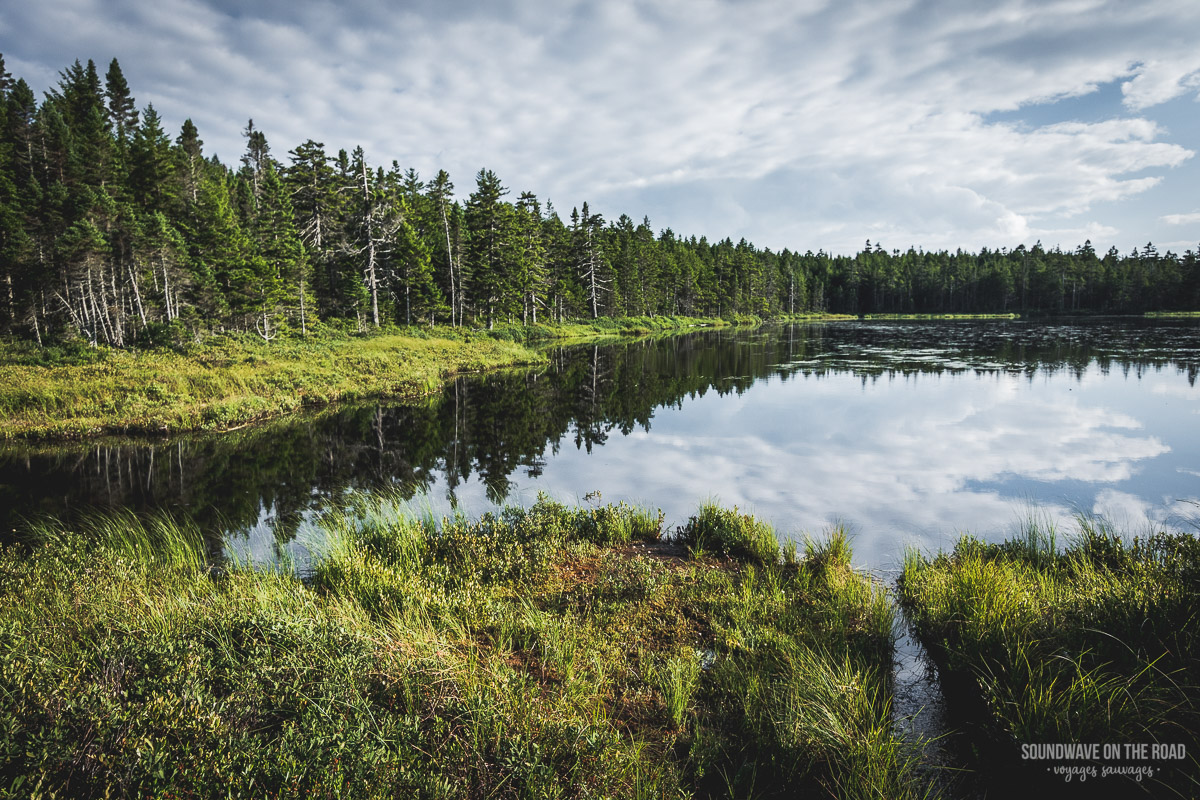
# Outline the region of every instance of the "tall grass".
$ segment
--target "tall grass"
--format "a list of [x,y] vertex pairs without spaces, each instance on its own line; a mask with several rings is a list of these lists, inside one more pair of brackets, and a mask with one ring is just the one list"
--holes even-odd
[[1028,523],[1020,536],[999,545],[963,537],[951,553],[929,558],[908,552],[899,586],[901,600],[917,632],[940,665],[947,684],[976,695],[987,715],[987,725],[1001,745],[993,769],[1012,769],[1012,743],[1077,742],[1181,742],[1194,754],[1183,763],[1159,765],[1164,788],[1195,787],[1200,775],[1195,757],[1200,718],[1200,615],[1194,602],[1200,583],[1200,544],[1194,536],[1161,532],[1130,540],[1097,519],[1081,518],[1078,532],[1059,547],[1059,534],[1036,521]]
[[193,530],[166,520],[96,519],[82,527],[43,525],[26,545],[0,551],[0,776],[0,796],[165,796],[673,797],[731,792],[740,797],[815,791],[833,796],[922,796],[926,789],[891,733],[886,678],[891,616],[878,586],[848,568],[849,557],[762,559],[749,550],[727,559],[693,558],[680,543],[662,539],[661,514],[619,505],[577,510],[543,499],[529,509],[509,509],[474,520],[409,512],[391,500],[367,499],[320,522],[329,536],[310,579],[233,564],[209,570]]
[[711,501],[703,504],[698,514],[690,518],[680,532],[680,539],[684,544],[698,552],[705,552],[745,559],[761,564],[773,564],[779,560],[780,548],[777,536],[771,527],[749,515],[739,513],[737,507],[726,509]]

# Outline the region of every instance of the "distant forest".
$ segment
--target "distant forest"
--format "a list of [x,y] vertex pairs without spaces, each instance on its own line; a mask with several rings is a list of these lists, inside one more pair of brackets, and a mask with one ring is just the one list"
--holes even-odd
[[529,191],[514,196],[491,170],[480,169],[466,202],[459,202],[445,170],[424,181],[413,169],[370,164],[361,147],[329,153],[321,142],[305,141],[279,159],[251,120],[243,132],[246,148],[237,166],[204,155],[200,133],[189,118],[173,139],[151,104],[140,111],[115,58],[102,79],[94,63],[74,62],[40,103],[26,82],[8,75],[0,55],[0,331],[42,343],[78,337],[115,346],[164,343],[210,331],[253,331],[268,340],[283,332],[308,333],[328,325],[359,330],[391,323],[489,326],[498,321],[531,322],[602,316],[688,315],[726,317],[811,312],[852,313],[1111,313],[1200,309],[1200,268],[1196,251],[1159,253],[1152,243],[1123,256],[1115,248],[1100,256],[1088,242],[1071,251],[1035,247],[964,252],[888,251],[869,241],[856,256],[757,248],[752,243],[681,236],[623,216],[607,221],[583,203],[564,218]]

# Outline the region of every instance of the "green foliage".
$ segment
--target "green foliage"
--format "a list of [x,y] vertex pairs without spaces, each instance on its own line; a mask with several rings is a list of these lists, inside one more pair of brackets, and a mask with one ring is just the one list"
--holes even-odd
[[[364,496],[321,521],[328,537],[311,580],[227,563],[210,570],[195,532],[165,520],[95,519],[77,528],[48,523],[30,534],[26,545],[0,551],[0,789],[8,794],[162,796],[549,797],[554,796],[675,797],[726,792],[771,796],[821,790],[830,796],[865,796],[878,786],[890,797],[924,796],[925,786],[891,730],[884,675],[891,638],[878,639],[863,619],[872,612],[834,585],[869,582],[845,568],[809,569],[805,563],[740,569],[690,558],[678,545],[657,540],[659,516],[624,506],[576,509],[547,500],[474,520],[414,515],[393,498]],[[643,525],[638,545],[622,544]]]
[[[1098,521],[1083,518],[1078,533],[1060,550],[1054,530],[1032,520],[1020,537],[998,545],[964,536],[951,554],[927,558],[910,551],[899,583],[901,600],[920,637],[942,667],[950,687],[963,687],[983,701],[991,731],[1010,748],[1002,756],[1012,760],[1011,743],[1118,741],[1186,742],[1189,752],[1197,745],[1200,674],[1200,620],[1193,601],[1200,582],[1200,546],[1194,536],[1161,532],[1129,541]],[[1160,773],[1160,779],[1178,788],[1195,765],[1194,761]]]
[[371,168],[361,147],[328,155],[324,143],[309,140],[290,151],[286,168],[272,156],[265,132],[247,124],[241,165],[227,166],[204,156],[199,130],[187,119],[173,143],[152,105],[140,114],[118,62],[113,59],[102,83],[94,62],[72,64],[40,104],[24,80],[6,80],[0,98],[0,253],[7,290],[0,299],[0,325],[5,332],[48,344],[71,335],[117,347],[138,346],[148,326],[184,320],[194,336],[206,333],[301,330],[320,317],[362,331],[395,322],[487,326],[619,317],[703,316],[751,325],[755,320],[819,314],[969,318],[1025,313],[1194,312],[1200,305],[1200,258],[1195,251],[1159,253],[1152,243],[1123,256],[1112,249],[1101,258],[1088,241],[1073,251],[1020,246],[996,251],[889,251],[869,242],[855,255],[761,249],[748,242],[679,236],[623,214],[607,223],[583,201],[566,222],[528,191],[509,203],[499,176],[482,168],[467,203],[454,202],[451,177],[442,170],[428,183],[393,161],[391,169]]
[[691,517],[679,533],[681,542],[698,551],[730,556],[758,564],[774,564],[779,560],[780,550],[776,534],[768,524],[758,521],[751,515],[740,514],[736,506],[732,509],[725,509],[710,501],[703,505],[696,516]]
[[4,349],[6,380],[0,388],[0,437],[73,437],[109,431],[156,433],[229,427],[341,400],[385,396],[415,396],[435,391],[449,375],[515,364],[539,363],[543,357],[519,346],[482,339],[470,343],[458,338],[418,338],[393,334],[354,339],[335,333],[265,341],[257,334],[211,339],[202,344],[180,347],[182,322],[148,328],[145,334],[153,343],[172,344],[185,351],[163,350],[135,353],[68,342],[46,350],[19,345]]

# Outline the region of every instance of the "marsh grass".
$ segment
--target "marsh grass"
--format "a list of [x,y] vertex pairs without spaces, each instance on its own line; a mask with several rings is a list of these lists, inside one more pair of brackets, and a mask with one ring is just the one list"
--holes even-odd
[[969,314],[964,313],[930,314],[912,314],[863,314],[861,319],[870,320],[972,320],[1017,319],[1021,316],[1016,313],[991,313]]
[[991,545],[963,536],[952,552],[929,558],[908,552],[899,586],[901,601],[919,636],[939,664],[945,685],[978,699],[985,726],[997,746],[989,769],[1003,771],[1014,767],[1014,746],[1025,743],[1068,742],[1184,742],[1190,755],[1183,762],[1159,763],[1162,790],[1193,792],[1200,774],[1195,760],[1200,719],[1200,616],[1195,602],[1200,582],[1200,544],[1194,536],[1161,532],[1129,540],[1099,520],[1081,518],[1078,532],[1059,546],[1059,533],[1034,520],[1011,541]]
[[416,334],[412,330],[371,337],[328,337],[278,340],[268,344],[250,337],[220,337],[179,350],[130,351],[102,350],[93,357],[42,362],[8,349],[0,353],[6,380],[0,386],[0,438],[73,438],[108,433],[160,434],[199,430],[221,430],[334,402],[385,396],[417,396],[437,390],[450,375],[544,361],[544,357],[513,343],[447,330]]
[[[667,316],[600,317],[595,319],[571,320],[562,322],[521,324],[516,322],[496,324],[491,330],[482,330],[477,333],[497,339],[518,342],[534,343],[554,340],[579,341],[618,337],[687,332],[699,328],[714,328],[743,323],[717,318],[702,318],[682,316]],[[762,322],[756,318],[756,325]]]
[[[529,797],[791,796],[812,791],[834,796],[909,797],[927,794],[888,722],[892,611],[880,586],[851,570],[844,543],[815,544],[807,559],[790,547],[782,559],[753,549],[690,555],[683,543],[663,535],[661,514],[623,505],[571,509],[543,498],[529,509],[508,509],[473,520],[408,511],[396,500],[364,497],[346,511],[324,517],[325,544],[310,578],[234,564],[209,570],[195,531],[165,519],[97,518],[82,527],[41,525],[25,544],[0,555],[0,796]],[[761,529],[738,515],[738,530]]]
[[749,515],[740,513],[736,506],[732,509],[725,509],[710,500],[702,505],[697,515],[691,517],[679,533],[680,541],[697,553],[709,552],[719,556],[730,556],[747,560],[760,564],[773,564],[779,559],[780,549],[777,535],[770,526]]

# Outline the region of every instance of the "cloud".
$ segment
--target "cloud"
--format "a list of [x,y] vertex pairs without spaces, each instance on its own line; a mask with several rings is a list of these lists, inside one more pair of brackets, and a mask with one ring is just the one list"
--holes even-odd
[[1091,513],[1106,519],[1118,530],[1137,535],[1164,527],[1170,527],[1182,530],[1196,527],[1197,515],[1197,499],[1164,497],[1158,502],[1114,489],[1106,488],[1097,493]]
[[1140,112],[1195,88],[1200,10],[1192,3],[1097,0],[962,2],[931,0],[844,3],[767,0],[640,3],[630,0],[604,2],[411,3],[400,10],[371,2],[234,3],[197,0],[47,0],[0,10],[0,33],[23,32],[10,67],[33,68],[43,81],[76,57],[119,57],[140,103],[151,101],[174,125],[191,115],[212,151],[232,163],[244,148],[239,134],[250,116],[267,134],[277,157],[311,136],[335,150],[361,144],[376,163],[397,160],[426,174],[446,167],[465,197],[480,166],[493,169],[516,190],[530,188],[565,209],[586,199],[608,216],[623,212],[687,233],[749,238],[762,246],[851,250],[869,233],[893,246],[964,247],[994,246],[1118,233],[1113,227],[1083,216],[1101,205],[1124,202],[1145,193],[1192,156],[1149,119],[1136,117],[1028,128],[984,119],[992,112],[1091,94],[1101,85],[1121,80],[1127,109]]
[[1138,66],[1136,76],[1122,85],[1125,105],[1136,111],[1164,103],[1186,93],[1200,89],[1200,54],[1193,52],[1152,59]]
[[[900,559],[905,541],[932,548],[959,530],[1002,537],[1024,511],[1020,488],[1039,484],[1040,511],[1060,520],[1071,520],[1075,510],[1057,497],[1054,486],[1119,484],[1136,475],[1143,464],[1169,452],[1171,448],[1130,416],[1085,401],[1078,395],[1029,390],[1027,379],[1011,375],[922,377],[864,394],[859,378],[843,372],[817,380],[761,382],[738,398],[705,395],[667,413],[656,414],[653,427],[610,440],[592,455],[568,446],[547,460],[545,471],[536,481],[513,475],[516,497],[532,498],[542,489],[573,503],[576,493],[599,489],[607,501],[644,498],[663,508],[671,524],[683,524],[699,505],[715,493],[723,504],[738,506],[771,521],[783,535],[816,534],[839,520],[859,530],[856,552],[862,563],[883,564]],[[469,486],[458,493],[473,511],[478,508]],[[878,414],[882,402],[889,414]]]
[[1183,213],[1166,215],[1160,218],[1168,224],[1173,225],[1193,224],[1200,223],[1200,212],[1194,212],[1192,213]]

